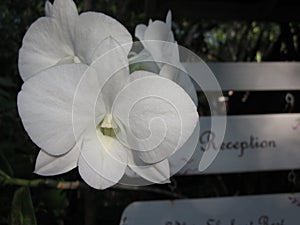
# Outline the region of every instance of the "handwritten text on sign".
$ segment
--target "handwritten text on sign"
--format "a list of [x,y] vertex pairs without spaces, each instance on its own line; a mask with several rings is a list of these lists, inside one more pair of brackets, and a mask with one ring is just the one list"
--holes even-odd
[[286,194],[268,195],[245,197],[228,197],[222,198],[200,199],[189,200],[167,201],[136,202],[128,206],[123,213],[120,225],[207,225],[299,225],[300,217],[300,193],[296,194]]
[[[177,160],[187,160],[187,165],[178,173],[183,175],[205,173],[224,173],[268,170],[291,169],[296,169],[300,167],[300,156],[299,152],[300,146],[300,114],[270,114],[268,115],[232,116],[227,116],[227,124],[225,138],[220,144],[216,142],[216,137],[219,133],[210,131],[210,123],[211,117],[202,117],[200,120],[200,133],[199,142],[196,150],[191,159],[174,159],[175,164]],[[217,156],[210,166],[204,171],[200,172],[198,168],[204,152],[220,150]],[[218,120],[218,117],[213,118]]]

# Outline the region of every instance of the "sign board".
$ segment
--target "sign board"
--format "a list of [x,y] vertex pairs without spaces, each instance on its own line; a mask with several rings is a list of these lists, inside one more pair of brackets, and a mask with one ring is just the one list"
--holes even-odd
[[[238,172],[272,170],[296,169],[300,167],[300,114],[270,114],[266,115],[227,116],[227,122],[225,136],[222,143],[218,143],[214,140],[217,134],[210,131],[210,123],[211,117],[204,117],[200,118],[200,133],[199,142],[194,154],[190,160],[183,158],[179,160],[186,160],[187,164],[178,174],[187,175],[205,173],[223,173]],[[198,168],[202,157],[205,151],[217,151],[219,148],[220,150],[212,164],[205,170],[201,172]],[[218,120],[218,117],[213,118]]]
[[[191,159],[175,159],[174,164],[180,160],[186,160],[187,165],[178,174],[185,175],[205,173],[224,173],[271,170],[300,169],[300,114],[266,114],[264,115],[228,116],[227,121],[225,137],[221,143],[216,143],[218,132],[210,132],[210,124],[212,119],[217,120],[222,116],[204,117],[200,118],[200,132],[199,145]],[[287,63],[283,62],[277,63],[272,62],[270,63],[212,63],[208,64],[223,90],[254,90],[259,91],[263,90],[267,91],[274,90],[300,90],[300,63],[291,62]],[[201,76],[201,73],[207,73],[208,67],[203,63],[186,63],[185,67],[192,77]],[[201,160],[205,151],[207,153],[217,151],[218,147],[220,150],[215,159],[209,167],[201,172]],[[208,92],[207,98],[210,92],[217,91],[211,87],[202,87],[202,91]],[[172,160],[170,165],[172,168]]]
[[[254,91],[265,90],[300,90],[300,63],[294,62],[274,62],[252,63],[240,62],[234,63],[230,63],[207,63],[208,67],[207,67],[204,63],[183,63],[188,73],[192,77],[201,76],[202,73],[207,73],[208,68],[213,72],[223,91],[224,90],[250,90]],[[202,91],[215,91],[213,86],[204,86]]]
[[299,225],[300,217],[300,193],[295,194],[284,194],[268,195],[241,197],[231,197],[202,199],[168,201],[158,201],[136,202],[128,206],[124,211],[121,220],[120,225]]

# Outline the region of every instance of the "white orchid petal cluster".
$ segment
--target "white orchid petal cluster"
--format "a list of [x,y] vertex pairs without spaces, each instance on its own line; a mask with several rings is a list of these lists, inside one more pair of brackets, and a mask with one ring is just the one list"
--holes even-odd
[[[72,0],[55,0],[53,4],[47,1],[45,8],[46,16],[39,19],[32,24],[25,35],[19,55],[19,70],[24,83],[18,95],[18,111],[25,129],[34,143],[41,148],[36,161],[35,172],[41,175],[49,176],[65,173],[77,167],[82,178],[87,184],[96,189],[104,189],[121,182],[127,176],[129,168],[142,178],[152,183],[167,183],[170,176],[170,164],[168,159],[182,148],[194,135],[198,121],[198,116],[196,106],[191,98],[181,87],[171,80],[152,72],[141,70],[130,73],[128,55],[132,45],[132,38],[128,31],[116,20],[101,13],[89,12],[78,15],[76,7]],[[165,74],[170,73],[169,78],[173,76],[174,70],[168,69],[163,65],[161,69]],[[169,14],[168,19],[168,32],[170,32],[171,19]],[[147,37],[147,28],[143,37]],[[153,56],[155,60],[157,49]]]
[[179,49],[177,43],[174,38],[174,35],[172,31],[172,18],[171,11],[169,11],[166,17],[166,21],[165,22],[157,20],[155,21],[149,20],[148,26],[141,24],[136,26],[135,32],[135,36],[140,40],[144,47],[144,50],[136,57],[136,61],[143,61],[152,60],[156,62],[160,70],[159,74],[162,76],[172,80],[181,86],[190,96],[196,105],[198,104],[198,100],[196,90],[190,78],[186,73],[185,67],[181,64],[180,60]]

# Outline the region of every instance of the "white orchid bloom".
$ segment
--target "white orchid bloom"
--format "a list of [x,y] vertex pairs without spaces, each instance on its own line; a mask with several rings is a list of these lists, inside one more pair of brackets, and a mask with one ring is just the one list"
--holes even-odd
[[[148,26],[141,24],[136,26],[135,32],[135,36],[140,40],[144,47],[146,51],[142,51],[136,58],[134,62],[141,61],[154,60],[160,68],[160,75],[172,80],[180,85],[190,96],[193,100],[196,105],[198,104],[198,100],[196,91],[194,86],[190,78],[186,73],[186,70],[180,62],[180,58],[179,51],[177,43],[174,38],[174,35],[172,31],[172,19],[171,10],[167,14],[165,22],[157,20],[155,21],[150,20]],[[148,51],[148,55],[148,59],[145,59]]]
[[37,157],[35,173],[42,175],[54,175],[64,173],[78,166],[79,172],[85,182],[96,189],[105,189],[119,182],[128,167],[145,179],[158,184],[169,179],[170,173],[168,158],[184,144],[193,132],[198,121],[198,116],[195,104],[182,88],[172,81],[149,72],[137,71],[129,75],[128,62],[126,52],[113,38],[109,37],[100,44],[100,57],[89,66],[82,64],[62,64],[42,71],[31,78],[25,81],[18,96],[18,110],[24,126],[31,139],[42,149]]
[[[123,25],[114,19],[102,13],[90,12],[86,12],[78,15],[76,6],[72,0],[55,0],[53,5],[48,1],[46,2],[45,9],[46,16],[40,18],[31,25],[24,37],[22,46],[19,53],[19,71],[21,76],[24,81],[28,79],[35,74],[43,70],[59,64],[76,63],[91,64],[98,55],[98,47],[103,40],[109,36],[111,36],[121,44],[132,43],[132,37]],[[123,50],[128,54],[132,45],[125,45]]]
[[[174,35],[171,29],[172,24],[172,20],[171,11],[169,11],[166,18],[166,22],[160,21],[158,20],[154,21],[150,20],[148,26],[141,24],[137,25],[135,31],[135,36],[141,41],[145,48],[151,55],[156,62],[161,62],[164,60],[168,60],[169,64],[173,62],[178,63],[179,59],[178,49],[172,47],[175,45],[165,45],[169,42],[171,43],[175,43]],[[158,64],[161,68],[163,65]]]

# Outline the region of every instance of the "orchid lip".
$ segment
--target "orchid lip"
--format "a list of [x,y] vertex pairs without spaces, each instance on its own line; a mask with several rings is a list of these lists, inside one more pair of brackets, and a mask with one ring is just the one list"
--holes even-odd
[[75,63],[81,63],[81,60],[78,58],[80,57],[74,56],[73,61]]
[[75,56],[69,55],[71,56],[67,56],[61,59],[60,59],[56,65],[68,64],[75,63],[75,64],[82,63],[82,61],[78,56],[74,55]]
[[104,136],[116,137],[116,133],[117,133],[119,129],[115,122],[114,122],[113,118],[111,114],[106,114],[103,119],[97,126],[97,130],[101,132]]

